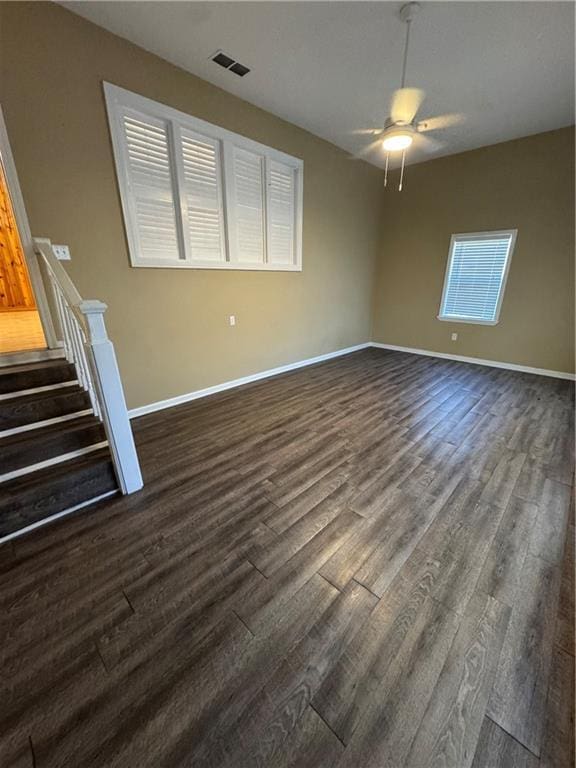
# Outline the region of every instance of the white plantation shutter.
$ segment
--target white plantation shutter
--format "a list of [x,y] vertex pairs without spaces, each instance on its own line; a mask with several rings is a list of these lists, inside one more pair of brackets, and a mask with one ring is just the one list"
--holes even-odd
[[268,258],[271,264],[294,264],[295,235],[295,169],[285,164],[270,159],[268,166],[268,210]]
[[303,162],[299,159],[106,82],[104,88],[121,201],[132,267],[153,267],[300,271],[302,267]]
[[493,323],[497,321],[508,267],[515,236],[515,231],[457,236],[453,236],[441,307],[440,317],[444,319],[469,320],[475,322]]
[[219,141],[203,136],[183,128],[180,132],[180,148],[182,167],[182,196],[186,213],[184,225],[185,230],[184,235],[188,243],[191,261],[210,262],[225,261],[224,223],[223,216],[221,155]]
[[264,263],[265,244],[264,231],[263,156],[234,146],[231,152],[231,160],[229,164],[230,206],[230,232],[233,260],[241,263],[258,264]]
[[128,203],[132,211],[132,233],[137,242],[137,247],[140,258],[154,262],[175,261],[181,258],[178,235],[173,187],[173,175],[168,124],[164,121],[130,110],[122,114],[122,135],[125,147],[127,184],[129,191]]

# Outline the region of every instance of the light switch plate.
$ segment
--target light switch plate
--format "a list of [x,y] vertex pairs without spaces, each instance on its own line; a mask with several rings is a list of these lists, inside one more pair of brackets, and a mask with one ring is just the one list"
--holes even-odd
[[54,253],[59,260],[71,260],[71,257],[69,247],[66,245],[57,245],[53,244],[52,247]]

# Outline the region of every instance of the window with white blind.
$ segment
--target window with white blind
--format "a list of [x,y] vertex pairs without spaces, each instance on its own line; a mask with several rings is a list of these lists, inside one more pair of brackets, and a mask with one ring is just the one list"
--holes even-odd
[[439,320],[486,324],[496,324],[498,320],[517,230],[452,235],[439,316]]
[[104,87],[123,211],[132,266],[161,267],[273,270],[301,270],[303,161],[113,85],[105,83]]

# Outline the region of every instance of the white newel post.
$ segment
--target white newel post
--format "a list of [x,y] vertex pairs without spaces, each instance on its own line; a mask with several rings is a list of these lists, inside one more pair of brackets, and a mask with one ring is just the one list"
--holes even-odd
[[83,300],[77,306],[84,317],[88,328],[87,349],[100,401],[103,419],[120,487],[123,494],[129,494],[142,488],[143,482],[141,474],[114,349],[112,342],[108,338],[104,321],[104,313],[107,308],[106,304],[97,300]]

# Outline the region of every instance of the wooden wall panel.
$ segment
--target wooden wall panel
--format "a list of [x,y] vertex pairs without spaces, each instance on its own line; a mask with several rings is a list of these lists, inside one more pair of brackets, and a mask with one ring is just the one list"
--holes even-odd
[[36,305],[14,216],[2,167],[0,164],[0,310],[29,309],[34,309]]

